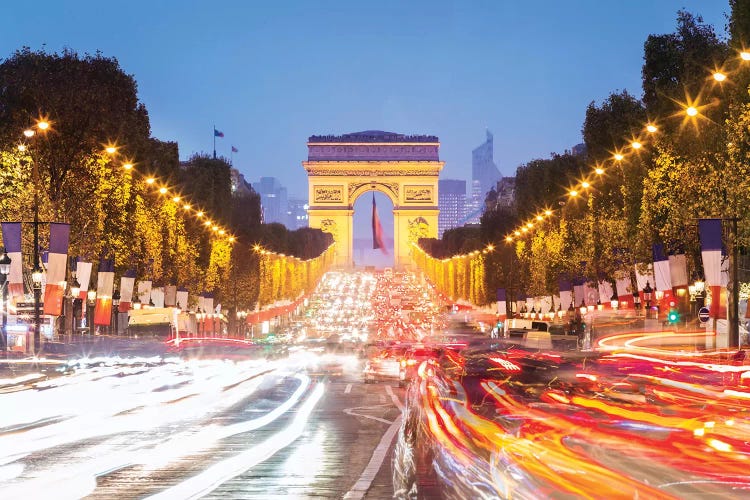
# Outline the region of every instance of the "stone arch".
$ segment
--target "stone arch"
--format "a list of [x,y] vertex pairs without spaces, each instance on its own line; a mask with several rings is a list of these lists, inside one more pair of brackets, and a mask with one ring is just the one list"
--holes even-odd
[[439,140],[434,136],[411,136],[380,131],[367,131],[339,136],[311,136],[308,141],[308,160],[302,162],[308,176],[309,227],[320,228],[333,234],[336,245],[336,264],[341,267],[352,267],[353,225],[354,202],[365,193],[375,190],[385,194],[393,202],[394,226],[394,258],[397,269],[409,266],[410,243],[417,235],[436,238],[438,234],[438,176],[444,165],[438,158]]

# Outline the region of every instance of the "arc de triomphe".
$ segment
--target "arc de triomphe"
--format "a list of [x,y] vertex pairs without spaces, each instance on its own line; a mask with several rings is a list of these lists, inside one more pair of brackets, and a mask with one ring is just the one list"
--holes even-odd
[[308,174],[309,226],[331,233],[336,243],[336,266],[347,267],[353,266],[353,206],[358,197],[370,191],[376,190],[388,196],[394,207],[394,256],[396,269],[400,269],[409,263],[410,244],[422,237],[438,238],[438,176],[445,163],[439,160],[439,139],[435,136],[412,136],[380,131],[365,131],[337,136],[311,136],[308,141],[308,160],[301,162]]

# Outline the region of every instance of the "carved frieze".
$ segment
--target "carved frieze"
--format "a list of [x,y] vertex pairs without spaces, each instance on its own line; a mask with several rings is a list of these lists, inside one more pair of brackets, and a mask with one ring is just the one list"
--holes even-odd
[[369,187],[373,189],[377,189],[376,186],[381,186],[387,188],[393,195],[394,199],[398,200],[399,192],[399,184],[395,182],[361,182],[357,183],[350,183],[348,192],[349,198],[347,199],[352,200],[355,193],[364,187]]
[[336,203],[341,203],[344,201],[343,196],[343,186],[315,186],[313,199],[315,204]]
[[439,146],[435,144],[393,144],[364,145],[360,144],[349,145],[343,144],[330,145],[308,144],[308,161],[347,161],[370,160],[405,160],[428,161],[439,161]]
[[404,187],[405,201],[413,203],[434,203],[433,191],[433,187],[428,185],[405,185]]
[[320,227],[321,231],[329,233],[333,236],[334,241],[339,241],[338,234],[338,229],[335,220],[331,219],[322,219],[320,223]]
[[369,169],[352,169],[340,168],[336,169],[322,168],[308,168],[307,171],[309,176],[338,176],[361,177],[375,177],[380,176],[384,177],[421,176],[438,176],[439,172],[439,168],[414,170],[408,169],[393,169],[389,170]]
[[420,238],[426,238],[430,236],[430,228],[429,224],[425,218],[421,217],[417,217],[413,219],[409,219],[408,223],[409,239],[409,243],[417,243]]

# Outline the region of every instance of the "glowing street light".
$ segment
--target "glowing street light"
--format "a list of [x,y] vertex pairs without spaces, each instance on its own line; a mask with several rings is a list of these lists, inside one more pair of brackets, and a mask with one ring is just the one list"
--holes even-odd
[[569,193],[570,196],[572,197],[576,197],[578,194],[579,193],[575,190],[571,190]]
[[597,175],[601,175],[605,172],[604,171],[601,167],[597,167],[595,170],[595,172]]
[[622,161],[624,159],[624,155],[620,154],[621,153],[617,153],[612,157],[617,161]]
[[746,51],[742,51],[740,54],[741,59],[742,59],[745,61],[750,61],[750,52]]
[[726,80],[727,76],[723,73],[717,71],[712,75],[715,81],[720,82],[722,82]]
[[646,127],[646,130],[650,133],[654,133],[658,131],[658,128],[654,125],[649,123]]
[[686,110],[686,114],[691,117],[693,117],[697,115],[698,114],[698,110],[694,107],[693,106],[689,106]]
[[633,141],[631,144],[631,146],[632,148],[637,150],[641,148],[642,146],[642,144],[641,143],[637,141]]

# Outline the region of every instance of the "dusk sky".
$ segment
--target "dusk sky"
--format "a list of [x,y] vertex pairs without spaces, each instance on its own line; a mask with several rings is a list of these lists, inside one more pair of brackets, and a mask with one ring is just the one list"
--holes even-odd
[[136,76],[140,98],[149,111],[153,137],[178,142],[181,158],[212,150],[212,125],[226,134],[217,143],[218,154],[229,157],[232,144],[239,149],[233,164],[252,182],[263,176],[277,176],[292,196],[307,197],[307,180],[300,162],[306,159],[306,139],[312,134],[335,134],[376,129],[412,134],[435,134],[441,139],[441,159],[447,162],[440,178],[471,178],[471,150],[484,141],[486,127],[495,134],[495,160],[504,175],[513,175],[518,164],[560,152],[582,141],[580,132],[587,103],[604,99],[613,91],[625,89],[640,97],[643,43],[648,35],[674,32],[678,8],[702,15],[723,37],[729,5],[726,0],[530,1],[378,1],[366,2],[144,1],[121,2],[41,0],[5,3],[0,21],[0,57],[7,57],[23,45],[56,52],[67,46],[81,53],[98,51],[117,58],[125,71]]

